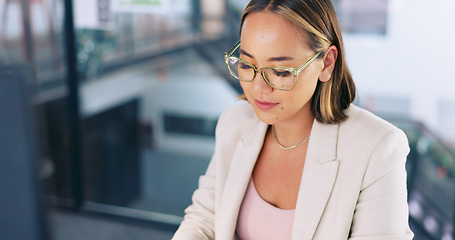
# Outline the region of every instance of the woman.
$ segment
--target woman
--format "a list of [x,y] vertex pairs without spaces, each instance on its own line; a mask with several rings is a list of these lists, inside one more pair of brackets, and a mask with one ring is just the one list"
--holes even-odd
[[217,125],[215,153],[205,175],[200,178],[199,186],[193,196],[193,204],[186,209],[184,220],[174,236],[173,240],[210,239],[224,240],[239,239],[320,239],[325,240],[348,239],[372,239],[377,240],[412,239],[413,235],[408,225],[405,161],[409,150],[406,137],[402,131],[366,111],[351,104],[355,97],[356,91],[351,75],[346,65],[340,29],[334,8],[330,0],[251,0],[242,17],[240,42],[225,54],[225,60],[232,75],[240,81],[247,100],[232,105],[222,115]]

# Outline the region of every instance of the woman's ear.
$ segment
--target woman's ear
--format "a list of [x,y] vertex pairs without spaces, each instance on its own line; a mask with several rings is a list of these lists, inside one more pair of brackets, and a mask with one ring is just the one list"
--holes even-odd
[[322,82],[326,82],[330,79],[333,72],[338,54],[338,50],[335,45],[331,45],[327,50],[323,60],[323,64],[324,66],[319,76],[319,80]]

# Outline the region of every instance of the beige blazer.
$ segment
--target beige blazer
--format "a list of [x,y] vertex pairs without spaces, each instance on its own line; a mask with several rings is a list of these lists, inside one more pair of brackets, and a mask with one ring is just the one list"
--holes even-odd
[[[413,239],[408,223],[408,215],[405,162],[409,149],[407,139],[404,133],[394,126],[366,111],[352,105],[345,111],[349,117],[344,123],[327,125],[314,121],[310,139],[295,212],[292,234],[292,240],[308,240],[312,239],[325,240],[398,240]],[[188,240],[205,239],[228,240],[237,239],[235,232],[239,210],[256,161],[262,147],[266,131],[268,126],[257,118],[250,104],[245,101],[240,101],[227,109],[220,118],[217,126],[215,152],[205,175],[200,178],[198,189],[194,192],[192,205],[186,209],[184,219],[172,240]]]

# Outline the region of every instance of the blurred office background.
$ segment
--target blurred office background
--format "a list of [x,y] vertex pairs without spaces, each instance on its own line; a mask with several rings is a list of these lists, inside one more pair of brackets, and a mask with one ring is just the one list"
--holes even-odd
[[[214,129],[218,118],[225,107],[234,102],[241,91],[239,84],[227,73],[222,54],[238,41],[239,19],[247,0],[0,0],[0,221],[0,239],[170,239],[182,218],[185,207],[189,205],[199,177],[206,169],[214,147]],[[403,129],[409,138],[411,149],[407,164],[410,214],[410,223],[417,239],[455,239],[455,189],[455,100],[454,87],[455,45],[450,42],[455,36],[455,2],[447,0],[334,0],[343,30],[348,62],[359,90],[357,104],[379,115]]]

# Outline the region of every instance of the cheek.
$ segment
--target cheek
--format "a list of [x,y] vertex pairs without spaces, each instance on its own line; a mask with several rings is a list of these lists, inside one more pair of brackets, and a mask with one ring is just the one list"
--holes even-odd
[[314,74],[311,75],[307,75],[301,76],[304,78],[299,79],[299,83],[297,87],[296,85],[296,90],[298,90],[302,95],[306,95],[307,98],[309,94],[311,96],[313,95],[316,88],[318,81],[319,83],[318,75]]
[[[279,113],[275,116],[275,120],[279,120],[284,116],[286,115],[288,110],[291,109],[292,109],[292,97],[293,99],[292,95],[288,96],[287,95],[287,100],[283,101],[284,105],[283,103],[279,108],[277,113]],[[290,105],[291,103],[291,106],[288,105]],[[283,99],[282,97],[281,99]]]
[[247,82],[240,82],[240,84],[243,90],[243,92],[245,96],[247,101],[250,102],[251,102],[249,91],[249,83]]
[[244,93],[248,95],[247,93],[249,92],[249,84],[248,82],[244,82],[240,81],[240,84],[242,88]]

